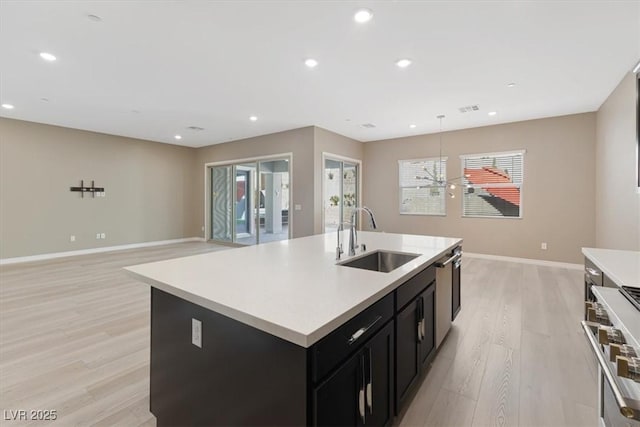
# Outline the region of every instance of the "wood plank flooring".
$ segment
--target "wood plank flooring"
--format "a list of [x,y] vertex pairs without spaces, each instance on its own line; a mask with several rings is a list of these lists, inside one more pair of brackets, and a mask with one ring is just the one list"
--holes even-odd
[[[229,248],[203,243],[179,244],[0,267],[0,425],[10,427],[28,425],[93,426],[155,426],[155,419],[148,409],[149,381],[149,287],[126,276],[124,266]],[[411,404],[397,424],[408,426],[596,426],[596,369],[579,327],[582,311],[582,276],[580,271],[465,258],[463,264],[462,289],[463,307]],[[5,420],[5,410],[56,409],[59,417],[55,422]]]

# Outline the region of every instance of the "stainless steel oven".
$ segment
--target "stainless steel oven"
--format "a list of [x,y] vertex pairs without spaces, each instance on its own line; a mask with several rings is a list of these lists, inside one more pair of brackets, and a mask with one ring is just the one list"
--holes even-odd
[[599,404],[598,413],[600,426],[611,427],[640,427],[640,347],[638,337],[631,333],[640,323],[640,313],[617,289],[600,287],[592,289],[593,300],[586,302],[587,320],[582,321],[583,331],[598,363],[598,398]]

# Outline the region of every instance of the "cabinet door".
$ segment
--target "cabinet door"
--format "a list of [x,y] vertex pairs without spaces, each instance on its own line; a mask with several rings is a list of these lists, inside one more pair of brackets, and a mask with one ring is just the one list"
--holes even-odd
[[365,375],[366,404],[365,425],[370,426],[379,426],[390,425],[393,418],[393,409],[394,359],[394,331],[392,321],[367,343],[363,350],[364,357]]
[[361,350],[349,359],[331,376],[314,390],[314,408],[313,423],[317,426],[383,426],[391,423],[393,416],[393,344],[394,340],[393,321],[389,323],[364,344]]
[[420,311],[422,315],[421,324],[423,338],[420,341],[420,363],[421,365],[429,362],[435,353],[435,281],[421,294],[418,300],[420,307]]
[[313,425],[318,426],[344,426],[361,424],[359,409],[359,400],[364,381],[362,360],[363,356],[360,351],[349,359],[332,375],[314,390],[314,403]]
[[419,321],[422,317],[420,314],[418,301],[414,300],[398,313],[396,319],[396,386],[395,390],[396,404],[396,413],[399,413],[400,409],[404,403],[410,388],[419,373],[419,358],[418,354],[420,338],[418,328]]
[[461,306],[461,264],[460,260],[457,260],[452,267],[452,321],[454,320],[460,310]]

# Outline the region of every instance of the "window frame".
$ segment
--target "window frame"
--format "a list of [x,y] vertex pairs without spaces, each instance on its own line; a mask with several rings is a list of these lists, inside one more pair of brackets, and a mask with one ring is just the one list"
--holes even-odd
[[[460,155],[463,184],[461,185],[463,194],[461,196],[461,218],[480,218],[503,219],[520,220],[524,218],[524,197],[523,197],[525,185],[525,156],[526,152],[525,148],[520,150],[516,150],[484,153],[466,154]],[[519,186],[520,192],[519,216],[507,216],[503,215],[499,216],[489,215],[465,215],[465,196],[464,192],[467,187],[464,182],[465,159],[491,158],[513,156],[517,156],[518,155],[522,156],[522,182]],[[488,185],[488,187],[497,187],[495,188],[511,186],[512,184],[503,183],[505,184],[498,184]],[[473,184],[472,187],[481,187],[483,184]]]
[[[447,165],[448,157],[445,156],[441,157],[432,157],[409,159],[402,159],[398,160],[398,207],[400,215],[421,216],[438,217],[447,217],[447,208],[446,187],[441,187],[443,191],[443,213],[406,212],[402,212],[402,205],[403,199],[402,188],[413,188],[413,186],[403,186],[401,174],[403,163],[409,163],[435,161],[439,163],[442,159],[443,167],[440,173],[444,172],[444,178],[447,179]],[[428,188],[434,186],[424,186]]]

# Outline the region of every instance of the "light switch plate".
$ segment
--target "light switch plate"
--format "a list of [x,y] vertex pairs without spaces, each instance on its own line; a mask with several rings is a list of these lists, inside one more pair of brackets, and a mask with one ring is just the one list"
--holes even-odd
[[295,203],[294,208],[297,211],[301,211],[302,209],[302,205],[298,204],[296,204]]
[[194,318],[192,318],[192,344],[200,348],[202,348],[202,322]]

